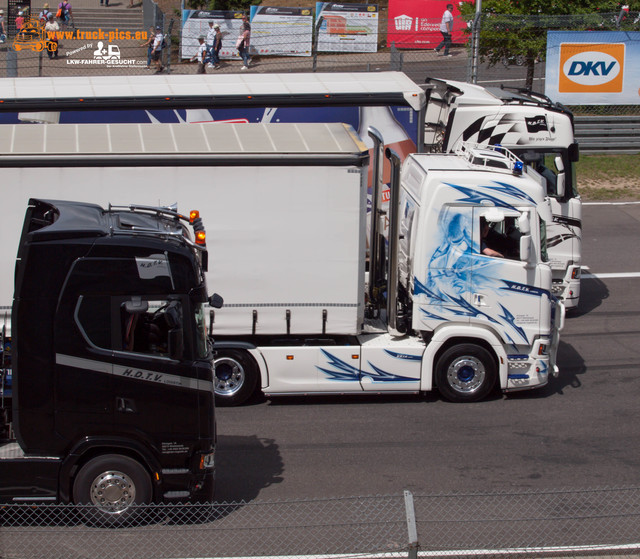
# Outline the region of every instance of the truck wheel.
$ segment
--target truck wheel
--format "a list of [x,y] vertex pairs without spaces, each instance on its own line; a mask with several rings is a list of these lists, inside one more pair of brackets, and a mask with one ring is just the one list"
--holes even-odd
[[450,348],[441,355],[436,364],[436,381],[440,394],[446,399],[453,402],[466,402],[479,401],[488,395],[494,387],[497,376],[496,365],[489,351],[480,346],[473,344],[460,344]]
[[237,350],[221,350],[216,353],[214,388],[217,405],[226,406],[233,406],[242,404],[252,396],[256,388],[258,379],[258,368],[252,357],[245,352]]
[[152,496],[152,489],[150,477],[140,463],[129,457],[121,455],[110,454],[100,456],[91,460],[81,468],[75,479],[73,486],[73,497],[76,504],[85,504],[92,505],[95,509],[91,508],[83,512],[84,517],[93,524],[102,524],[113,525],[133,520],[134,516],[139,516],[140,510],[136,509],[136,505],[150,504]]

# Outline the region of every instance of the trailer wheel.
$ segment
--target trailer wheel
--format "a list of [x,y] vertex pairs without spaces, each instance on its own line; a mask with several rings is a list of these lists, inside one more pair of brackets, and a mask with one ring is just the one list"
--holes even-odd
[[139,462],[127,456],[111,454],[96,457],[82,467],[76,477],[73,486],[73,496],[75,504],[92,506],[82,511],[83,517],[92,524],[115,525],[130,521],[141,516],[141,510],[137,506],[151,503],[152,487],[150,478],[147,472]]
[[244,351],[236,350],[219,350],[216,355],[215,362],[215,371],[214,388],[217,405],[226,406],[232,406],[239,405],[245,402],[254,394],[258,380],[258,367],[252,357]]
[[497,369],[493,358],[489,351],[482,347],[474,344],[460,344],[450,348],[441,355],[436,364],[436,381],[440,394],[446,399],[453,402],[466,402],[479,401],[488,395],[495,386],[497,375]]

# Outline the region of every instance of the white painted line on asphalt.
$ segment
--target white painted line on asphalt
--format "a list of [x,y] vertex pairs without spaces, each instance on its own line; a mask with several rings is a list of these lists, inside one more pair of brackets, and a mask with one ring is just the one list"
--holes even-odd
[[[592,553],[631,551],[640,551],[640,543],[635,544],[617,545],[564,546],[533,547],[494,549],[423,551],[418,551],[418,557],[453,557],[499,555],[503,556],[529,554],[535,553],[540,554],[547,553],[557,555],[566,554],[567,557],[580,553]],[[407,551],[390,551],[374,553],[328,554],[277,556],[232,557],[234,559],[371,559],[397,556],[406,557]]]
[[515,548],[488,550],[474,550],[440,551],[418,551],[418,557],[450,557],[471,556],[494,555],[516,555],[536,553],[562,554],[568,556],[578,553],[588,553],[593,552],[599,554],[603,552],[635,551],[640,550],[640,543],[635,544],[617,545],[570,546],[536,547]]
[[636,205],[640,204],[640,201],[630,201],[626,202],[583,202],[582,206],[599,206],[608,205],[615,206],[632,205]]
[[630,278],[640,278],[640,272],[622,273],[598,273],[582,272],[581,277],[585,279],[607,279]]

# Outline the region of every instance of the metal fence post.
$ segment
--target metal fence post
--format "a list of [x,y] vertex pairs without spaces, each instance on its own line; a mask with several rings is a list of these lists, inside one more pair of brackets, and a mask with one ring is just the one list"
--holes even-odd
[[17,55],[16,51],[12,48],[8,48],[6,56],[7,68],[7,77],[18,77],[18,70]]
[[417,559],[418,545],[419,547],[413,496],[411,492],[407,490],[404,490],[404,496],[407,525],[408,535],[408,559]]
[[321,15],[319,15],[316,22],[314,30],[313,42],[312,47],[313,59],[312,68],[312,72],[316,72],[317,68],[318,52],[318,47],[319,31],[323,21],[324,17]]

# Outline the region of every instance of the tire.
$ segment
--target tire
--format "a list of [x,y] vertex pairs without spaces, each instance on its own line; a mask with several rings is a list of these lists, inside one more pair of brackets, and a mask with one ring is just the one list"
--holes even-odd
[[478,401],[486,397],[493,389],[496,383],[497,375],[497,368],[491,353],[482,347],[474,344],[460,344],[447,349],[439,358],[436,365],[436,383],[443,398],[453,402],[471,402]]
[[144,467],[137,461],[127,456],[112,454],[107,454],[95,458],[86,463],[79,471],[74,481],[73,488],[73,500],[76,505],[91,505],[81,512],[86,520],[95,525],[106,525],[110,526],[123,524],[141,516],[141,510],[136,506],[150,504],[152,497],[152,490],[151,479]]
[[252,357],[244,351],[238,350],[221,350],[216,352],[214,380],[214,387],[216,404],[222,406],[235,406],[246,402],[255,392],[258,380],[258,368]]

